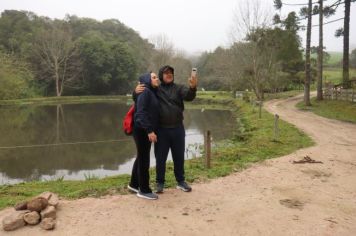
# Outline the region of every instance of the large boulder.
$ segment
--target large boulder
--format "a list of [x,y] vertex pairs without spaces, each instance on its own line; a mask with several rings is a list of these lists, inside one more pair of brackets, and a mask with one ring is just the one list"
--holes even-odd
[[47,230],[53,230],[55,227],[55,223],[56,223],[54,219],[52,218],[46,218],[42,220],[40,226],[42,229]]
[[27,203],[27,209],[31,211],[35,211],[40,212],[48,206],[48,200],[42,197],[37,197],[31,200]]
[[54,206],[47,206],[47,208],[46,208],[40,213],[41,215],[42,220],[46,218],[51,218],[56,219],[56,210]]
[[40,214],[36,211],[31,211],[33,212],[27,213],[24,215],[24,221],[29,224],[31,225],[35,225],[39,223],[41,218]]
[[25,221],[24,220],[24,215],[30,212],[27,210],[23,210],[25,211],[17,211],[8,216],[7,216],[2,220],[3,228],[6,231],[10,231],[15,230],[22,227],[26,225]]

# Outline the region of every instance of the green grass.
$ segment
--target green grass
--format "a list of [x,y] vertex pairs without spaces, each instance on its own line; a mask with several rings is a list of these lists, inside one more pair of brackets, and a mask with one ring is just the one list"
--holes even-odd
[[[214,103],[219,106],[229,107],[237,120],[237,124],[241,124],[234,131],[234,135],[232,139],[219,142],[213,150],[212,169],[206,169],[204,165],[204,158],[199,158],[186,161],[185,169],[187,181],[191,183],[205,181],[209,179],[228,175],[234,172],[239,171],[247,167],[252,163],[276,157],[290,153],[298,149],[313,145],[313,141],[302,132],[292,125],[280,120],[280,138],[274,141],[273,132],[274,116],[264,110],[261,119],[258,118],[258,111],[251,105],[240,100],[235,100],[228,98],[226,94],[212,93],[203,95],[199,94],[195,107],[199,105],[202,107],[210,106]],[[0,209],[11,206],[20,201],[26,200],[44,191],[50,191],[58,193],[62,197],[68,199],[76,199],[89,196],[96,197],[108,194],[127,194],[126,186],[129,181],[129,175],[118,175],[120,176],[109,177],[101,179],[95,178],[88,178],[84,181],[66,181],[61,178],[57,180],[40,182],[36,181],[11,185],[0,186]],[[167,187],[173,187],[175,184],[172,161],[167,164],[166,183]],[[152,184],[155,178],[155,173],[154,168],[150,169]]]
[[[339,84],[342,83],[342,68],[325,68],[323,72],[323,77],[324,83],[327,82],[331,82],[335,84]],[[351,69],[351,67],[349,71],[350,73],[350,79],[354,77],[356,78],[356,69]]]
[[356,123],[356,104],[355,102],[353,103],[349,101],[332,100],[328,100],[318,101],[314,98],[311,100],[312,106],[309,107],[305,106],[303,102],[299,102],[296,106],[300,109],[314,112],[316,114],[327,118]]

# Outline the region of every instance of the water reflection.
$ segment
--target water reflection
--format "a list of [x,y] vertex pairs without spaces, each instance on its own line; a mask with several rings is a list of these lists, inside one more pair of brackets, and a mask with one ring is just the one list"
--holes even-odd
[[[34,180],[49,180],[64,176],[64,179],[84,179],[86,174],[101,177],[130,172],[135,152],[135,146],[132,138],[125,135],[121,130],[121,121],[128,108],[126,104],[100,103],[93,104],[76,104],[41,106],[18,106],[0,107],[0,148],[0,170],[0,184],[11,183]],[[230,137],[232,128],[228,125],[233,123],[230,111],[204,110],[186,110],[185,115],[185,126],[187,131],[186,144],[186,157],[191,158],[199,155],[199,151],[203,142],[203,132],[207,129],[211,129],[215,140]],[[52,145],[66,143],[66,145],[50,146],[35,146],[38,145]],[[153,150],[151,156],[151,165],[154,165]]]

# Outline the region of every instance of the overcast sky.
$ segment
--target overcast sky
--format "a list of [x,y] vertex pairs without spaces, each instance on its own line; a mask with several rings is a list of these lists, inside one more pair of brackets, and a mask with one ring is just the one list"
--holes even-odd
[[[114,18],[119,20],[128,26],[139,32],[142,37],[147,38],[162,33],[166,34],[173,42],[177,48],[182,49],[190,53],[200,52],[205,50],[212,51],[218,46],[225,46],[230,43],[229,34],[233,21],[233,15],[234,9],[238,8],[245,0],[131,0],[0,0],[0,11],[10,9],[31,11],[39,15],[62,19],[67,14],[93,18],[99,20]],[[325,25],[324,32],[324,41],[328,51],[342,51],[342,38],[338,39],[334,37],[334,31],[342,26],[344,22],[340,21],[331,24]],[[350,47],[356,48],[356,14],[356,2],[351,7]],[[312,34],[312,45],[316,45],[318,40],[318,29],[314,26]],[[343,6],[340,6],[336,15],[326,21],[343,17]],[[286,15],[289,11],[294,10],[298,11],[299,7],[289,7],[285,6],[282,11],[282,15]],[[285,2],[292,3],[304,3],[308,0],[285,0]],[[265,4],[270,5],[273,12],[273,0],[260,0]],[[301,31],[300,34],[303,38],[306,31]],[[317,17],[314,17],[314,24],[317,24]],[[328,0],[325,4],[333,2],[333,0]]]

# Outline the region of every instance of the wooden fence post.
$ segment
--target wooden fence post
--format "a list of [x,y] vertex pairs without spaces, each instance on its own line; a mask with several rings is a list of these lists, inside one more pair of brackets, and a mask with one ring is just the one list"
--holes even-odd
[[275,114],[274,125],[274,140],[277,141],[278,141],[279,137],[279,128],[278,124],[279,116],[278,114]]
[[262,100],[260,100],[259,103],[259,118],[263,117],[262,116]]
[[211,166],[211,134],[210,130],[207,130],[205,133],[204,138],[205,152],[206,168],[210,168]]

